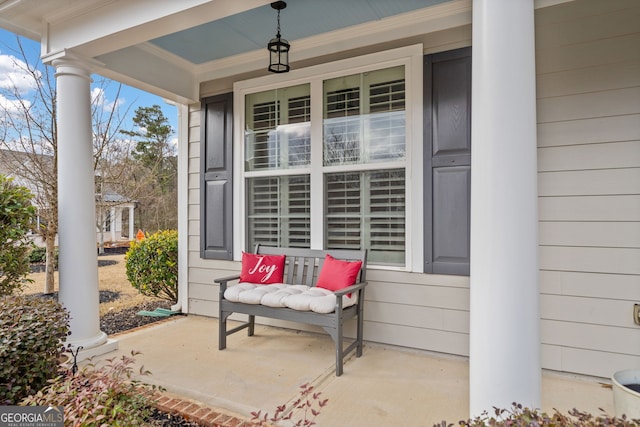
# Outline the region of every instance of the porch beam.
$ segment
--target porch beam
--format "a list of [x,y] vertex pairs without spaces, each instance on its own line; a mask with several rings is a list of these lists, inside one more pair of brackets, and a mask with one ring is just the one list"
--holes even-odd
[[509,408],[514,401],[530,407],[540,407],[541,377],[539,326],[539,288],[538,284],[536,106],[534,28],[534,0],[473,0],[472,93],[472,148],[470,310],[470,415],[475,416],[494,407]]
[[115,0],[96,4],[80,2],[75,10],[62,10],[57,14],[45,17],[46,31],[43,32],[42,49],[42,56],[53,54],[64,49],[70,49],[87,56],[96,57],[144,42],[159,37],[269,4],[271,0],[220,0],[216,1],[206,0]]

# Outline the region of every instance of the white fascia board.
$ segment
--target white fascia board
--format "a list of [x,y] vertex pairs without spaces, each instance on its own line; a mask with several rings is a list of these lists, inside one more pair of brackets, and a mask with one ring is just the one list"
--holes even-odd
[[158,95],[180,103],[189,103],[196,102],[199,98],[199,86],[194,80],[192,71],[176,63],[161,58],[143,46],[135,46],[120,50],[116,53],[103,55],[99,59],[105,65],[93,71],[101,75]]
[[40,42],[40,34],[38,31],[34,31],[33,28],[39,27],[36,25],[32,27],[27,25],[23,26],[18,24],[11,20],[4,19],[0,19],[0,28],[4,29],[20,36],[36,41]]
[[46,27],[43,37],[43,54],[63,49],[73,49],[86,55],[97,56],[112,52],[162,36],[268,4],[269,0],[215,0],[113,0],[106,2],[101,2],[99,7],[85,8],[70,14],[63,12],[45,17]]

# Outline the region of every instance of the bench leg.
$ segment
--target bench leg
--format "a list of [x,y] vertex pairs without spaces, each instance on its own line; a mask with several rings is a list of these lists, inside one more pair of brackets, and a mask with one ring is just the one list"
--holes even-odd
[[338,322],[336,330],[336,337],[335,341],[336,351],[336,377],[341,376],[343,372],[343,365],[344,361],[343,356],[343,327],[342,322]]
[[357,334],[356,341],[357,339],[356,357],[361,357],[363,352],[363,317],[362,312],[359,312],[357,320]]
[[255,315],[249,315],[248,326],[248,336],[252,336],[254,335],[255,325]]
[[227,320],[228,314],[221,312],[219,318],[219,350],[222,350],[226,348],[227,326]]

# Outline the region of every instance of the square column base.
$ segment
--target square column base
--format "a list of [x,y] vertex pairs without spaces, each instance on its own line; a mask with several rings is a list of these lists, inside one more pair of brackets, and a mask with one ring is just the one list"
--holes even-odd
[[[89,359],[95,356],[99,356],[110,352],[118,350],[118,341],[114,339],[107,339],[106,342],[98,346],[92,347],[88,349],[79,351],[77,357],[76,361],[78,362]],[[70,362],[73,363],[73,361]]]

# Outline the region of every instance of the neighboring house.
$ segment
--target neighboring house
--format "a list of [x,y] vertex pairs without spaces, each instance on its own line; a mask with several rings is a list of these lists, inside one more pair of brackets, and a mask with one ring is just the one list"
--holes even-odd
[[[50,175],[53,171],[53,156],[38,155],[37,164],[34,164],[33,155],[28,153],[0,149],[0,173],[14,178],[14,182],[29,189],[33,195],[33,204],[38,210],[37,225],[46,220],[46,216],[42,215],[40,211],[49,209],[49,200],[45,193],[48,186],[42,183],[50,183],[55,177]],[[100,185],[100,190],[96,190],[95,201],[97,213],[96,230],[98,241],[106,241],[113,242],[133,240],[135,236],[134,227],[136,201],[106,189],[102,190]],[[44,241],[34,234],[34,243],[40,246],[44,246]]]
[[[92,71],[179,102],[179,178],[180,300],[183,312],[216,316],[217,296],[212,279],[239,271],[241,251],[251,251],[255,243],[321,248],[364,247],[370,251],[366,302],[365,340],[470,357],[471,411],[518,402],[539,404],[540,369],[607,377],[620,368],[640,367],[640,327],[633,322],[633,304],[640,301],[640,3],[636,0],[428,0],[358,0],[339,2],[291,0],[281,16],[282,36],[291,42],[291,73],[268,74],[266,45],[275,32],[276,14],[267,1],[119,1],[53,0],[39,3],[17,1],[0,7],[0,26],[42,42],[43,59],[56,67],[58,79],[59,126],[69,150],[61,153],[60,182],[83,200],[93,195],[81,184],[90,171],[64,169],[91,161],[74,147],[82,147],[88,125],[88,77]],[[76,346],[109,346],[97,323],[72,323]],[[76,243],[73,256],[82,257],[80,245],[62,223],[60,239]],[[71,300],[66,303],[91,318],[98,308],[86,309],[86,301]],[[84,211],[81,202],[65,195],[60,202]],[[67,221],[87,228],[88,220],[68,213]],[[74,274],[93,277],[92,267]]]
[[102,231],[98,228],[98,240],[111,242],[130,241],[135,238],[134,225],[135,217],[134,212],[136,205],[135,201],[127,198],[116,193],[107,193],[96,196],[97,219],[102,217],[102,221],[98,221],[98,224],[103,223]]

